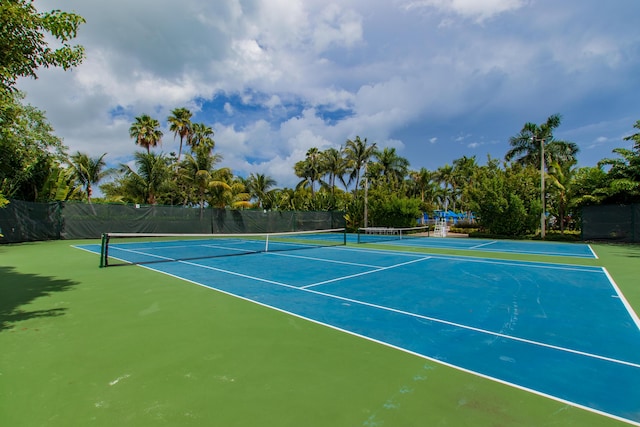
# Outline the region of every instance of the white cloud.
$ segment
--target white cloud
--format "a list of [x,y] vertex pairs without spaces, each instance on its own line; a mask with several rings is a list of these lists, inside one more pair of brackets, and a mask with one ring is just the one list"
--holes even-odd
[[[478,141],[501,141],[487,145],[501,157],[506,150],[506,141],[528,121],[541,121],[556,111],[580,123],[566,123],[568,139],[585,144],[604,137],[591,152],[609,152],[640,115],[631,95],[639,90],[637,49],[640,33],[631,18],[640,12],[638,0],[624,0],[604,9],[597,0],[569,0],[562,2],[519,0],[349,0],[329,2],[322,0],[220,0],[216,2],[152,0],[97,2],[69,0],[62,6],[53,0],[39,0],[38,7],[74,10],[86,18],[77,41],[86,46],[87,58],[81,66],[69,73],[54,69],[42,70],[38,81],[22,80],[29,101],[47,111],[48,117],[72,151],[81,150],[96,156],[108,151],[107,160],[124,159],[136,149],[127,132],[133,117],[147,112],[163,122],[173,108],[186,106],[215,130],[216,151],[225,157],[222,164],[241,174],[269,173],[283,185],[295,185],[292,167],[312,147],[338,147],[357,135],[383,146],[394,146],[418,168],[426,161],[446,163],[480,144],[449,144],[448,150],[433,150],[430,145],[460,137],[458,129],[470,130]],[[242,101],[237,104],[227,98],[213,110],[200,111],[219,93]],[[162,152],[178,150],[172,135],[165,129]],[[324,120],[326,112],[345,112],[338,119]],[[614,127],[589,123],[615,123]],[[231,115],[238,125],[229,123]]]
[[321,52],[333,46],[339,46],[351,47],[362,41],[362,37],[363,33],[361,16],[353,10],[345,10],[335,3],[329,5],[316,16],[318,16],[313,36],[315,46],[317,51]]
[[525,6],[528,2],[525,0],[410,0],[404,6],[409,10],[419,8],[432,8],[445,13],[452,13],[481,22],[492,17],[502,13],[519,9]]
[[279,96],[275,95],[272,95],[264,104],[267,108],[272,109],[282,106],[282,102]]

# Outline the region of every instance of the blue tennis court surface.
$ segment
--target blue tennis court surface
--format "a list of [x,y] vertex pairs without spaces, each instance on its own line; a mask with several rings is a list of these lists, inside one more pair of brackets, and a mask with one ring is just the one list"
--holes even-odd
[[[375,243],[409,247],[467,250],[508,253],[572,257],[583,258],[596,258],[595,254],[589,245],[580,243],[546,242],[528,241],[455,238],[427,237],[412,237],[396,240],[387,240],[389,236],[361,235],[362,240],[366,243]],[[357,236],[353,236],[352,241],[357,241]]]
[[[286,252],[270,252],[241,256],[156,263],[145,267],[301,317],[473,373],[636,425],[640,422],[640,321],[604,269],[597,267],[510,261],[373,250],[342,246]],[[98,252],[98,245],[81,245],[82,249]]]

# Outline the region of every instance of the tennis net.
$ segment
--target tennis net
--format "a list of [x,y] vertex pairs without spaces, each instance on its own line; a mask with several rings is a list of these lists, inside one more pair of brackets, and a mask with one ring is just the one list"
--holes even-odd
[[421,226],[419,227],[398,228],[388,227],[372,227],[360,228],[358,231],[358,243],[372,243],[421,237],[425,237],[429,236],[429,226]]
[[281,233],[229,234],[174,234],[152,233],[104,233],[102,237],[100,261],[100,267],[120,265],[143,264],[178,261],[252,254],[265,252],[288,251],[311,248],[346,245],[346,229],[337,229],[291,232]]

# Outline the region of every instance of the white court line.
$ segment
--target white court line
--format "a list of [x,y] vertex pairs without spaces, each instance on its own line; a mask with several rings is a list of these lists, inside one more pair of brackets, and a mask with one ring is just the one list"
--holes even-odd
[[487,330],[432,317],[395,309],[388,307],[344,297],[308,289],[303,289],[304,291],[311,292],[321,295],[357,304],[368,306],[379,309],[393,312],[417,318],[464,329],[484,334],[515,341],[574,354],[610,362],[618,364],[625,365],[640,369],[640,364],[616,359],[554,345],[544,343],[536,341]]
[[606,268],[602,267],[602,269],[616,292],[618,297],[619,297],[623,304],[634,321],[639,330],[640,328],[640,319],[620,289],[617,284],[609,273]]
[[[502,261],[476,256],[467,256],[463,255],[449,256],[434,254],[429,254],[432,259],[441,259],[465,262],[469,262],[493,264],[509,266],[556,269],[570,271],[593,272],[600,272],[600,267],[596,266],[584,266],[573,264],[557,264],[548,262],[530,261],[512,261],[506,260]],[[356,252],[361,252],[388,255],[390,254],[399,256],[414,257],[412,258],[423,256],[425,253],[415,252],[390,251],[366,249],[348,248],[337,248],[336,250]]]
[[492,264],[509,266],[531,268],[539,268],[555,270],[584,272],[591,273],[601,273],[601,267],[595,266],[584,266],[565,264],[556,264],[558,265],[544,263],[515,261],[500,261],[483,258],[465,258],[442,256],[432,256],[435,258],[449,260],[454,260],[466,262],[470,262]]
[[[253,250],[249,250],[242,248],[231,247],[227,246],[223,246],[208,244],[204,245],[197,245],[200,246],[207,247],[215,249],[221,249],[225,250],[234,251],[245,253],[254,253],[259,251]],[[192,246],[186,246],[189,247],[194,247]]]
[[490,245],[495,244],[498,242],[496,241],[491,241],[493,242],[488,242],[483,244],[477,245],[468,248],[470,249],[474,249]]
[[300,289],[300,287],[295,286],[271,280],[243,274],[232,271],[210,266],[199,264],[193,262],[187,261],[178,261],[178,263],[184,264],[216,271],[249,279],[285,287],[293,289]]
[[385,267],[381,267],[373,270],[346,276],[336,278],[320,282],[315,283],[300,287],[300,289],[306,289],[324,284],[330,283],[346,279],[357,277],[374,273],[395,268],[422,261],[427,260],[432,258],[430,256],[394,265]]
[[289,253],[275,252],[267,252],[268,255],[275,256],[288,257],[302,259],[306,260],[319,261],[329,263],[341,264],[345,265],[362,267],[373,268],[382,268],[382,266],[356,263],[322,258],[304,256],[288,254]]
[[[448,244],[449,242],[445,243],[439,242],[424,242],[420,240],[417,241],[413,239],[412,240],[392,241],[386,243],[398,246],[407,246],[431,249],[449,249],[465,251],[472,250],[495,243],[498,243],[498,241],[472,246],[466,246],[462,245],[457,242]],[[511,253],[519,255],[533,255],[554,256],[584,259],[599,259],[591,250],[592,257],[587,254],[561,252],[538,250],[531,249],[527,250],[509,249],[494,249],[489,248],[485,249],[480,249],[488,252],[507,253]]]
[[[114,247],[110,247],[110,251],[115,249],[127,252],[135,253],[138,254],[166,260],[171,261],[176,261],[174,258],[166,257],[158,255],[151,254],[146,252],[142,252],[130,249],[126,249],[113,246]],[[127,261],[127,262],[132,263],[131,261]]]

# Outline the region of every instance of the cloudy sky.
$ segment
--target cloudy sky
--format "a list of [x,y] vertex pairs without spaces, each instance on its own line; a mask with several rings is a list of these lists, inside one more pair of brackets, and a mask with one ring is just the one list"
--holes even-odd
[[167,128],[166,119],[173,108],[186,107],[194,111],[194,121],[208,124],[215,131],[215,151],[223,156],[222,164],[243,177],[255,172],[271,175],[280,187],[296,185],[293,166],[311,148],[337,148],[357,135],[383,147],[393,147],[417,169],[424,167],[433,170],[464,155],[475,156],[482,165],[490,155],[501,159],[509,148],[508,140],[527,122],[543,123],[550,114],[560,113],[564,120],[554,136],[580,145],[579,165],[590,166],[610,155],[613,148],[630,146],[621,138],[634,132],[633,125],[640,117],[640,6],[639,0],[341,0],[152,0],[68,1],[38,0],[34,3],[42,10],[58,8],[78,13],[86,19],[76,41],[86,47],[86,61],[71,72],[54,69],[40,71],[38,80],[22,79],[19,87],[28,93],[27,101],[43,109],[71,152],[79,150],[94,155],[108,154],[106,158],[112,165],[129,161],[137,148],[127,132],[135,117],[146,113],[161,121],[165,135],[159,152],[177,151],[177,142]]

